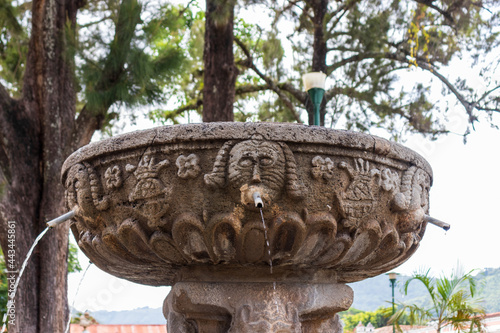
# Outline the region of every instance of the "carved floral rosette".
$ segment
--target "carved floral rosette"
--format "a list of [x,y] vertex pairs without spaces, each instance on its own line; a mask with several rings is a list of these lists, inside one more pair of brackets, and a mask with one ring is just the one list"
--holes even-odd
[[[428,213],[428,194],[432,179],[431,168],[423,158],[405,147],[371,135],[292,124],[260,123],[212,123],[204,124],[169,126],[117,136],[82,148],[70,156],[64,164],[62,174],[68,208],[77,212],[71,228],[81,249],[101,270],[138,283],[154,285],[171,285],[189,275],[193,279],[202,272],[239,272],[233,278],[248,272],[267,272],[271,263],[274,276],[333,276],[338,283],[351,282],[374,276],[390,270],[407,260],[416,250],[425,230],[424,214]],[[255,190],[261,194],[264,204],[262,213],[253,205],[252,194]]]

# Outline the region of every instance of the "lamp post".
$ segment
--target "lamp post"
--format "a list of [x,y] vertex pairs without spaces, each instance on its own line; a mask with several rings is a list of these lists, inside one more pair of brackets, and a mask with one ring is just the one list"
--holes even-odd
[[313,103],[314,107],[314,125],[319,126],[320,124],[320,108],[321,104],[324,94],[325,90],[325,86],[326,74],[319,72],[311,72],[303,75],[303,81],[305,89],[308,93]]
[[[395,312],[395,296],[394,298],[395,293],[394,293],[396,281],[397,273],[393,272],[391,272],[387,274],[391,283],[392,291],[392,313],[394,316]],[[395,333],[395,322],[393,322],[393,333]]]

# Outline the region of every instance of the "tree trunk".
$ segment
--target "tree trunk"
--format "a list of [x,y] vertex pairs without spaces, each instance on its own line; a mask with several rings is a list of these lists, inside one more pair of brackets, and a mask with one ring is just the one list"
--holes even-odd
[[[73,61],[66,52],[65,29],[75,26],[77,9],[83,4],[75,0],[60,1],[52,0],[33,0],[32,5],[32,26],[24,80],[22,99],[17,101],[10,98],[4,88],[0,86],[0,139],[4,145],[0,147],[0,155],[4,155],[5,159],[1,166],[0,181],[5,187],[4,195],[0,199],[0,242],[6,254],[8,221],[15,221],[16,248],[15,269],[20,269],[23,260],[34,239],[45,227],[45,222],[64,213],[64,191],[59,178],[61,167],[65,159],[75,148],[73,137],[76,93],[73,84]],[[64,332],[68,316],[67,295],[67,269],[68,225],[60,225],[47,233],[35,251],[21,280],[15,300],[15,325],[9,325],[9,332]]]
[[226,121],[234,121],[233,107],[235,92],[235,85],[237,74],[237,69],[234,63],[233,46],[233,25],[235,0],[206,0],[206,13],[204,55],[204,65],[205,69],[204,76],[203,101],[203,122]]
[[[328,8],[328,0],[312,0],[308,2],[313,11],[313,18],[312,18],[314,27],[313,42],[313,48],[312,71],[315,72],[321,72],[326,73],[327,67],[326,63],[327,49],[325,34],[325,16]],[[326,103],[326,99],[323,99],[320,110],[320,125],[325,126]],[[312,103],[308,103],[307,107],[309,125],[314,124],[314,111]]]

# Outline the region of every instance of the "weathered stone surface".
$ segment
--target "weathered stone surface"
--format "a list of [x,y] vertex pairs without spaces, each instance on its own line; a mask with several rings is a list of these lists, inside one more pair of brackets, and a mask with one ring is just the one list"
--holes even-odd
[[[62,175],[68,208],[76,210],[77,215],[71,227],[80,247],[95,264],[108,273],[142,284],[175,286],[164,306],[172,332],[333,332],[338,324],[334,313],[348,308],[352,298],[341,283],[357,281],[389,271],[409,258],[417,248],[427,226],[423,216],[429,211],[428,194],[432,181],[432,171],[424,159],[407,148],[373,136],[312,126],[269,123],[212,123],[163,127],[119,136],[84,147],[69,157],[63,167]],[[271,300],[278,301],[279,311],[275,313],[266,308]],[[257,197],[262,198],[262,212],[254,205]]]
[[175,285],[165,301],[164,310],[168,323],[168,331],[180,333],[190,332],[219,333],[227,332],[234,333],[252,333],[285,332],[296,333],[307,332],[326,333],[341,332],[337,313],[348,309],[352,303],[353,297],[352,288],[339,284],[270,283],[236,283],[216,282],[212,283],[180,282]]

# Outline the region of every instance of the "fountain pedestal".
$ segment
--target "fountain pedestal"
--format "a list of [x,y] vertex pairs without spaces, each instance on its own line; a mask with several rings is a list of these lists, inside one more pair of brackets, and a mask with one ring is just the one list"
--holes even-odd
[[245,282],[241,283],[231,282],[227,283],[219,282],[204,283],[190,282],[178,282],[172,289],[164,304],[164,311],[169,331],[182,333],[187,332],[214,333],[229,332],[233,333],[284,332],[322,332],[343,332],[336,313],[349,309],[352,302],[353,296],[352,290],[344,284],[302,283]]
[[332,272],[318,271],[302,271],[298,269],[291,275],[290,270],[279,267],[272,272],[267,268],[226,267],[212,270],[199,267],[192,267],[184,270],[177,276],[182,280],[175,283],[164,304],[164,312],[169,331],[176,332],[202,332],[206,333],[239,332],[330,332],[341,332],[342,330],[336,314],[349,308],[353,300],[353,293],[351,288],[341,283],[335,283],[336,277]]
[[82,251],[102,270],[137,283],[173,286],[164,308],[171,332],[334,332],[340,330],[335,313],[348,309],[352,300],[352,292],[344,283],[357,281],[392,270],[410,257],[417,249],[426,227],[424,215],[428,213],[428,193],[432,178],[431,168],[421,156],[399,145],[370,135],[293,124],[212,123],[164,127],[119,136],[82,148],[70,156],[63,166],[62,179],[66,187],[67,206],[76,212],[71,228]]

